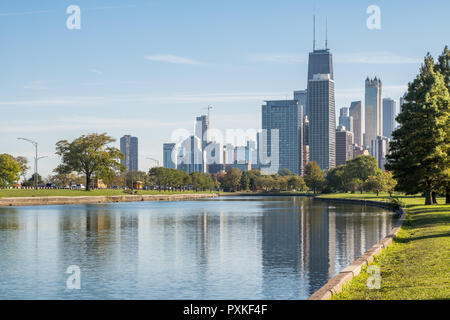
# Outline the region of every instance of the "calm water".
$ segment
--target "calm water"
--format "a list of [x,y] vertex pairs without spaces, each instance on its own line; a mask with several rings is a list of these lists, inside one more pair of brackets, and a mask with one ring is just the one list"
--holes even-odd
[[[219,199],[176,202],[150,202],[88,205],[0,208],[0,299],[305,299],[333,276],[348,265],[388,233],[392,226],[393,218],[391,213],[377,208],[343,204],[329,204],[316,200],[298,197],[224,197]],[[69,276],[66,271],[70,265],[79,266],[81,271],[81,290],[67,290],[66,283]]]

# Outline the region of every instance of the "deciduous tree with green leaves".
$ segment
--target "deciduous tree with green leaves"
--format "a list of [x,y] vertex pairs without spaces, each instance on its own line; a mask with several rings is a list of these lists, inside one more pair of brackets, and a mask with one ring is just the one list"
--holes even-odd
[[322,188],[324,183],[324,174],[317,163],[318,162],[310,162],[306,165],[305,169],[304,180],[308,188],[312,189],[314,193]]
[[4,188],[14,186],[20,178],[21,167],[19,163],[15,159],[12,155],[6,154],[0,154],[0,188]]
[[89,191],[93,175],[102,173],[106,169],[125,171],[125,167],[120,162],[124,155],[116,148],[108,145],[116,140],[104,133],[100,134],[95,133],[88,135],[84,135],[70,142],[66,140],[58,141],[56,145],[56,152],[61,158],[61,164],[54,170],[58,173],[66,173],[77,172],[86,176],[86,191]]

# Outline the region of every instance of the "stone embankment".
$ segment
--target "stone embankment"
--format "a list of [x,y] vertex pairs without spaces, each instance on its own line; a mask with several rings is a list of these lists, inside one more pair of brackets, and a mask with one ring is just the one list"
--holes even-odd
[[[406,212],[402,207],[398,210],[394,211],[400,218],[387,236],[381,240],[346,268],[344,269],[338,274],[332,278],[322,287],[310,296],[308,300],[327,300],[331,298],[333,294],[340,292],[345,284],[349,283],[351,280],[361,272],[363,266],[369,265],[373,260],[375,256],[380,254],[384,248],[386,248],[392,244],[393,240],[399,231],[406,216]],[[321,200],[336,202],[341,202],[375,206],[392,210],[392,204],[375,201],[350,199],[338,199],[322,198]]]
[[168,195],[161,194],[157,195],[126,195],[104,196],[73,196],[75,197],[65,196],[39,197],[18,197],[0,198],[0,207],[13,206],[30,206],[53,205],[80,204],[93,204],[106,203],[129,202],[154,201],[170,201],[191,200],[205,198],[214,198],[218,196],[217,194],[174,194]]

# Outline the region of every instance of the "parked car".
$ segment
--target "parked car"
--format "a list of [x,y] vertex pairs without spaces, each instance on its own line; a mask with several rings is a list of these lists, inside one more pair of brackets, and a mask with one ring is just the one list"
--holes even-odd
[[86,187],[82,184],[77,184],[75,187],[76,190],[84,190],[85,188]]

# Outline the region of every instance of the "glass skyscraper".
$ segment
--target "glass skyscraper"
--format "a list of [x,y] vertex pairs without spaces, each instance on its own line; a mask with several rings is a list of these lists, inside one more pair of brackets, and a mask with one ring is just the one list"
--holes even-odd
[[176,169],[177,168],[176,164],[177,158],[177,154],[175,149],[177,144],[173,143],[166,143],[164,144],[163,145],[163,164],[164,168]]
[[373,80],[368,78],[366,79],[365,84],[365,146],[371,146],[371,141],[376,140],[378,136],[383,136],[383,127],[382,86],[381,80],[376,77]]
[[335,125],[336,121],[335,112],[335,101],[334,82],[331,78],[331,74],[317,74],[308,82],[308,99],[310,126],[310,133],[309,137],[310,147],[310,161],[316,161],[322,170],[327,170],[335,166]]
[[126,172],[134,171],[138,171],[138,137],[133,137],[129,135],[124,135],[120,140],[120,150],[124,155],[124,159],[120,161],[126,168]]
[[385,98],[384,100],[383,98],[383,136],[387,137],[392,140],[392,132],[395,128],[396,103],[393,99],[389,98]]
[[[267,150],[267,156],[275,156],[278,152],[278,160],[279,166],[278,171],[282,169],[288,169],[296,174],[303,174],[302,165],[303,141],[302,133],[303,111],[297,100],[279,100],[277,101],[266,101],[266,104],[262,106],[262,127],[267,133],[262,140],[263,147],[262,150]],[[273,145],[271,137],[273,133],[273,130],[278,130],[279,140],[277,151]]]

